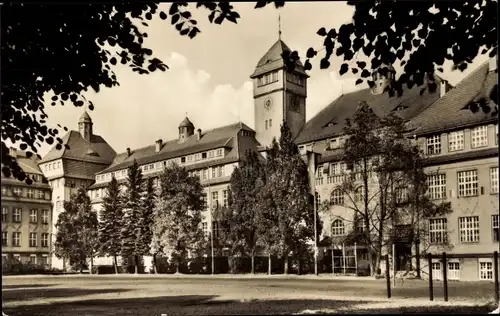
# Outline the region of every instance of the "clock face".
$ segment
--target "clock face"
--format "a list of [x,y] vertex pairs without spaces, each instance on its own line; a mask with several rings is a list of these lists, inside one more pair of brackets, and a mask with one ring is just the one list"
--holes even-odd
[[266,110],[270,110],[272,106],[272,99],[267,99],[266,101],[265,99],[264,106]]

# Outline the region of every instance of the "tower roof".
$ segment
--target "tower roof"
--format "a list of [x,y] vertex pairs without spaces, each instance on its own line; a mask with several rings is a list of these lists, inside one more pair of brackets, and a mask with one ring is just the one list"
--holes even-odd
[[190,127],[194,128],[194,124],[187,118],[189,117],[185,117],[183,121],[180,123],[179,128],[184,127]]
[[84,112],[81,116],[79,120],[79,123],[84,122],[89,122],[91,123],[92,121],[88,113],[86,112],[88,111],[84,111]]
[[[259,61],[254,72],[250,77],[253,78],[265,73],[276,70],[284,68],[284,61],[281,55],[285,51],[293,52],[280,38],[271,47],[263,56]],[[307,76],[305,72],[302,64],[300,60],[296,62],[296,66],[294,71]]]

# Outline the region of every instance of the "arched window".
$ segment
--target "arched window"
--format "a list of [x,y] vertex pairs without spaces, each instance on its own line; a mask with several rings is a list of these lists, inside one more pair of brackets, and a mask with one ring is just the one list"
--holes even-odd
[[339,219],[337,219],[332,222],[331,231],[332,236],[341,236],[345,235],[345,229],[343,221]]
[[335,189],[331,194],[330,200],[332,205],[343,205],[344,203],[344,196],[343,192],[339,189]]

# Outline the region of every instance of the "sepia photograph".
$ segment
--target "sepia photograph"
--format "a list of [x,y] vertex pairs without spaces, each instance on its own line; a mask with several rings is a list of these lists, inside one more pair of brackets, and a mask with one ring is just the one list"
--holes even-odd
[[0,2],[0,59],[2,258],[2,316],[123,315],[323,315],[346,314],[500,314],[499,261],[498,6],[498,0],[370,0],[345,1],[59,2]]

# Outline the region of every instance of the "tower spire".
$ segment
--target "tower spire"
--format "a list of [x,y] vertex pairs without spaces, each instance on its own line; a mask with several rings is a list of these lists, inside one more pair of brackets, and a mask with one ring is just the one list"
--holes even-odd
[[278,19],[278,36],[280,41],[281,39],[281,33],[282,35],[281,28],[281,19],[280,14],[279,12]]

